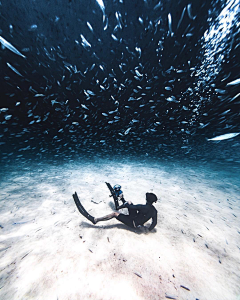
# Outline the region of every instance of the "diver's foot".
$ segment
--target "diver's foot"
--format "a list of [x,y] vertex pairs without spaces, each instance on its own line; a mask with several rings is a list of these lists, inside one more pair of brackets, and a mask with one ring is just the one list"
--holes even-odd
[[98,220],[97,222],[97,218],[93,218],[93,221],[92,222],[94,225],[97,224]]

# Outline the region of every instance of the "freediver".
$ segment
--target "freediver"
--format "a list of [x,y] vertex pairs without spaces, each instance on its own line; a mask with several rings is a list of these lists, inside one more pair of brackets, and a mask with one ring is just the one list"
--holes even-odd
[[94,224],[96,224],[101,221],[107,221],[113,218],[115,218],[119,221],[131,228],[138,228],[144,225],[148,220],[152,219],[152,222],[148,230],[152,230],[156,226],[157,222],[157,210],[152,204],[158,200],[156,195],[152,193],[146,193],[146,204],[144,205],[141,204],[135,205],[130,201],[126,201],[122,205],[118,207],[118,209],[127,208],[129,214],[127,215],[118,212],[114,212],[103,217],[95,218],[88,213],[82,205],[78,197],[76,191],[74,195],[73,193],[73,198],[78,209],[81,214]]

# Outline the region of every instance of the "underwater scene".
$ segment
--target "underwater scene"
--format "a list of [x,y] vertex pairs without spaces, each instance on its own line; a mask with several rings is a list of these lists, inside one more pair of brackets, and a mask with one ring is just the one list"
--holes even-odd
[[0,300],[85,300],[153,300],[166,299],[189,300],[240,300],[240,0],[20,0],[0,0],[0,217]]

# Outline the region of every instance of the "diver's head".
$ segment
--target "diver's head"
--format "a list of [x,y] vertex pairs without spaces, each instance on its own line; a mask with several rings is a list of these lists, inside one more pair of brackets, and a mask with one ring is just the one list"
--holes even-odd
[[121,186],[117,184],[116,185],[115,184],[113,188],[114,190],[115,191],[120,191],[121,190]]
[[152,204],[153,202],[157,202],[157,200],[158,200],[156,195],[153,193],[146,193],[146,202]]

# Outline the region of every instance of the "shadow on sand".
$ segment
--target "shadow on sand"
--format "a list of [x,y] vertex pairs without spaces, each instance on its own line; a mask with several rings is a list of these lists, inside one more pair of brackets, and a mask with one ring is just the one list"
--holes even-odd
[[120,223],[120,224],[102,225],[95,225],[82,221],[83,222],[79,225],[85,228],[89,228],[104,229],[109,229],[116,228],[126,230],[133,232],[137,234],[144,234],[155,233],[156,231],[155,227],[151,232],[150,232],[147,227],[143,226],[139,228],[133,229],[135,228],[131,228],[125,225]]

